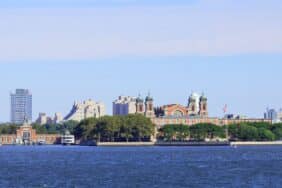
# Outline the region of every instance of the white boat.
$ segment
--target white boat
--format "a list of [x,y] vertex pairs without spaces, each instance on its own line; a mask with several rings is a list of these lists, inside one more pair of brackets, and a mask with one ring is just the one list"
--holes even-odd
[[70,134],[70,132],[69,131],[65,131],[65,134],[63,135],[61,135],[61,144],[64,145],[71,145],[75,144],[75,136]]

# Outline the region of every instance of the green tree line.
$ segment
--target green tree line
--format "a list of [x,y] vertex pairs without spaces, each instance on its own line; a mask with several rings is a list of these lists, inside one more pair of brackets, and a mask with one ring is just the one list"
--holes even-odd
[[199,141],[203,141],[206,139],[225,138],[225,135],[226,136],[224,127],[222,127],[212,124],[196,124],[189,127],[190,126],[180,124],[176,125],[174,124],[170,124],[168,125],[164,125],[159,131],[158,139],[160,140],[169,141],[186,141],[190,140]]
[[90,118],[82,121],[76,126],[74,130],[74,134],[78,139],[85,140],[101,141],[105,142],[105,141],[109,142],[118,141],[149,141],[152,134],[154,134],[154,126],[149,118],[147,118],[142,115],[129,115],[125,116],[106,116],[99,118]]
[[166,141],[181,141],[186,140],[203,141],[207,139],[213,140],[211,139],[226,138],[228,135],[228,139],[234,141],[267,141],[282,140],[282,123],[278,124],[258,123],[246,123],[234,124],[226,126],[219,126],[212,124],[208,124],[202,123],[204,124],[197,124],[192,126],[182,125],[165,125],[159,130],[158,139]]
[[[45,125],[31,124],[38,134],[62,134],[66,130],[68,130],[75,135],[76,139],[95,141],[145,141],[150,140],[150,136],[154,134],[154,126],[150,120],[142,115],[130,115],[126,116],[106,116],[99,118],[92,118],[86,119],[80,122],[72,121],[65,122],[61,124],[47,124]],[[226,126],[219,126],[212,124],[205,123],[203,124],[197,124],[192,126],[182,125],[164,125],[158,132],[158,139],[166,141],[185,141],[187,140],[202,141],[206,139],[212,139],[225,138],[228,134],[228,139],[234,141],[265,141],[282,140],[282,123],[275,124],[261,123],[246,123],[234,124]],[[15,134],[19,126],[11,124],[0,124],[0,134]]]
[[[32,124],[33,129],[35,129],[38,134],[63,134],[65,130],[69,130],[71,134],[74,134],[77,139],[88,141],[105,141],[109,142],[114,141],[149,141],[151,137],[154,133],[155,127],[152,123],[150,119],[142,115],[128,115],[126,116],[106,116],[99,118],[90,118],[80,121],[82,122],[71,121],[65,122],[62,124],[48,124],[42,125],[36,124]],[[0,125],[0,134],[16,134],[16,130],[20,127],[17,125]]]

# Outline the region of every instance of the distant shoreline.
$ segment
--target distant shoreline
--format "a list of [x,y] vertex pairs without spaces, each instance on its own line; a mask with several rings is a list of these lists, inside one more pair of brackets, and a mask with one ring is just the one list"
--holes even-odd
[[[246,141],[230,142],[226,141],[214,142],[167,142],[160,141],[156,142],[101,142],[93,144],[85,145],[78,145],[80,144],[70,146],[86,146],[107,147],[136,147],[157,146],[166,147],[173,146],[193,146],[197,147],[204,146],[229,146],[233,147],[240,146],[282,146],[282,141]],[[20,145],[10,145],[0,144],[0,146],[22,146]],[[43,146],[60,146],[58,145],[47,144],[45,145],[40,145]],[[41,146],[39,145],[29,145],[32,146]],[[67,147],[69,146],[64,146]]]

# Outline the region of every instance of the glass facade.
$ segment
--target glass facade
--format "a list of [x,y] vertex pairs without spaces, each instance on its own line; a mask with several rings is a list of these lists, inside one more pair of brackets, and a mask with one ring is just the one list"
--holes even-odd
[[32,95],[29,90],[25,89],[17,89],[15,93],[13,93],[10,95],[11,99],[11,122],[17,124],[23,124],[25,120],[30,121],[32,121]]

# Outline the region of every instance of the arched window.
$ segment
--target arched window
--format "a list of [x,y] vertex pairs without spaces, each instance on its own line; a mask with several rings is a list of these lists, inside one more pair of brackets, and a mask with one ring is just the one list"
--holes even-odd
[[177,110],[174,112],[174,116],[180,117],[184,115],[183,112],[179,111],[181,110]]

